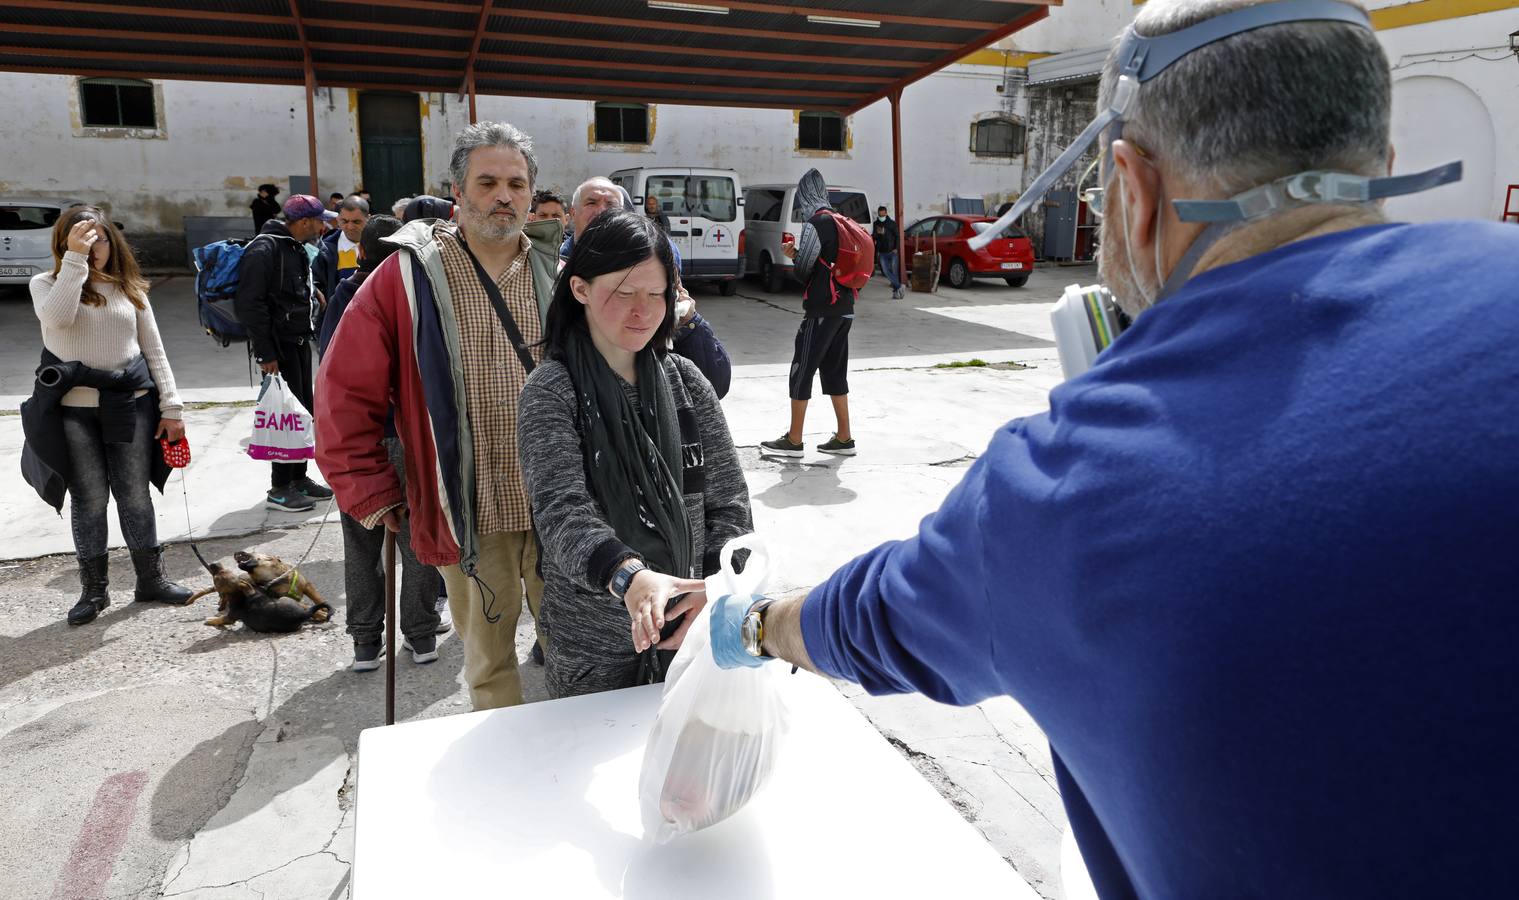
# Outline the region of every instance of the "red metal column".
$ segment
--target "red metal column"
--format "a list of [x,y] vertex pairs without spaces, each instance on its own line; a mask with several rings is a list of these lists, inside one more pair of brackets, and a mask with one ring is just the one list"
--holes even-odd
[[893,157],[893,177],[895,212],[894,218],[898,229],[898,250],[899,280],[906,285],[907,261],[904,250],[905,245],[903,231],[904,210],[903,169],[901,118],[900,108],[902,93],[901,88],[896,88],[889,95],[891,114]]
[[312,195],[322,200],[318,184],[317,143],[316,144],[314,102],[315,79],[313,67],[308,57],[305,66],[305,90],[308,136],[309,162]]
[[476,124],[477,120],[475,80],[473,70],[469,74],[467,83],[469,107],[469,119],[471,125]]

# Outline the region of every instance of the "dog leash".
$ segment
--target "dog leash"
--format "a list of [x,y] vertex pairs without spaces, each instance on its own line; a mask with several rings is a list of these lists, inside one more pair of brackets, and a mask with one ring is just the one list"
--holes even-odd
[[[324,511],[317,530],[301,559],[292,568],[297,569],[306,562],[312,553],[335,503],[335,496],[327,499],[327,507]],[[181,486],[187,525],[186,530],[187,537],[193,535],[193,525],[188,498],[188,486],[187,481],[188,465],[179,468],[181,475]],[[195,540],[188,540],[189,545],[196,557],[205,568],[210,569],[210,564],[203,555]]]

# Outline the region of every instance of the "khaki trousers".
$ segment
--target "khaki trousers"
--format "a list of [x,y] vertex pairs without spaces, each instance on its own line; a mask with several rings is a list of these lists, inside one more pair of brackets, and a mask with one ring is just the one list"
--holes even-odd
[[[532,530],[477,536],[479,552],[477,567],[478,582],[467,577],[459,565],[440,567],[447,589],[451,615],[465,650],[465,676],[474,710],[478,711],[522,704],[523,700],[516,650],[516,634],[524,597],[535,620],[538,616],[543,583],[537,572],[538,559],[537,546]],[[493,623],[486,619],[486,610],[499,619]],[[481,582],[489,593],[482,593]]]

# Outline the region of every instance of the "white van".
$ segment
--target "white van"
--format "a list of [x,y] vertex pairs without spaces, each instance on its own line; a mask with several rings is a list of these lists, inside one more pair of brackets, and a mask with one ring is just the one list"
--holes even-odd
[[610,176],[611,180],[628,191],[639,211],[645,208],[645,196],[652,195],[658,199],[661,210],[669,217],[671,238],[682,256],[681,277],[686,283],[717,282],[723,296],[733,296],[744,273],[744,261],[738,252],[738,238],[743,226],[741,205],[742,189],[738,173],[728,169],[650,167],[620,170]]
[[[793,276],[794,264],[780,252],[785,234],[796,240],[805,221],[800,210],[795,207],[796,183],[784,184],[752,185],[745,190],[745,223],[740,242],[748,273],[759,275],[766,292],[774,293],[781,291]],[[829,186],[828,191],[834,210],[859,222],[869,230],[872,224],[871,212],[865,193],[860,189],[841,186]]]

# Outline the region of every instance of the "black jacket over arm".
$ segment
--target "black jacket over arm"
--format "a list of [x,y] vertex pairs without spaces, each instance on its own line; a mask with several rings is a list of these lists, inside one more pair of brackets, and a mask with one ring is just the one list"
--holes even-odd
[[[75,386],[94,387],[101,391],[102,409],[117,399],[106,396],[113,393],[129,398],[137,390],[148,389],[155,410],[158,403],[158,393],[145,359],[140,355],[124,369],[107,371],[91,368],[77,361],[62,361],[44,348],[36,375],[32,397],[20,406],[24,438],[21,463],[22,475],[43,500],[60,512],[72,475],[61,415],[61,399]],[[148,451],[151,455],[150,482],[162,492],[171,471],[156,444],[150,442]]]

